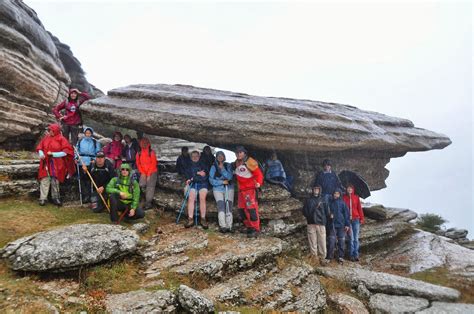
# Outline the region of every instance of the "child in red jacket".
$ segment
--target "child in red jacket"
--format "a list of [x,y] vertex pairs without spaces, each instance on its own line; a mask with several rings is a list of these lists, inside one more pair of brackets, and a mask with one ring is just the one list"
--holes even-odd
[[345,203],[349,209],[349,211],[351,226],[349,231],[350,241],[350,255],[351,261],[359,261],[359,237],[360,225],[364,223],[364,214],[361,206],[361,202],[359,196],[355,194],[355,190],[353,185],[349,184],[346,189],[346,194],[342,197]]

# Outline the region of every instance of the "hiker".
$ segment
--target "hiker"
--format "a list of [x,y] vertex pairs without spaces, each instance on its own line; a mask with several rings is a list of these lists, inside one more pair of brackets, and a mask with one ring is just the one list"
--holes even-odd
[[351,184],[349,184],[346,189],[346,194],[342,197],[345,203],[349,210],[350,228],[349,232],[350,242],[350,251],[349,253],[351,261],[359,261],[359,237],[360,225],[364,223],[364,214],[362,209],[361,202],[359,196],[355,192],[354,186]]
[[215,162],[215,158],[210,147],[206,145],[203,149],[203,150],[200,156],[200,161],[206,166],[207,172],[208,174],[211,167],[214,163]]
[[122,135],[119,131],[115,131],[113,135],[113,141],[107,145],[105,146],[103,150],[107,158],[111,161],[114,166],[115,169],[119,169],[121,164],[122,164],[122,158],[121,160],[122,151],[124,147],[122,143]]
[[312,194],[310,198],[306,200],[303,209],[303,214],[307,221],[307,234],[311,253],[317,258],[319,254],[319,261],[324,262],[327,254],[326,245],[326,224],[330,217],[329,214],[328,206],[321,194],[321,186],[314,186],[312,189]]
[[188,221],[185,225],[186,229],[192,227],[194,223],[193,219],[195,207],[196,198],[199,197],[200,224],[204,229],[208,229],[208,224],[206,220],[206,199],[208,191],[208,176],[207,167],[200,159],[200,155],[198,151],[193,151],[191,154],[191,161],[192,159],[191,167],[187,169],[186,178],[186,189],[190,189],[188,199]]
[[120,173],[118,177],[113,177],[107,185],[106,187],[106,191],[109,195],[110,205],[110,218],[112,222],[119,222],[119,212],[125,213],[124,216],[125,219],[139,219],[145,217],[145,212],[139,207],[140,191],[138,182],[131,177],[131,167],[129,164],[123,163],[120,168]]
[[40,182],[40,194],[39,205],[44,206],[48,197],[49,190],[51,186],[52,203],[58,206],[62,205],[60,198],[59,183],[63,183],[67,175],[72,176],[75,172],[75,167],[73,159],[74,153],[73,148],[66,138],[61,135],[61,128],[58,123],[49,125],[47,134],[45,135],[36,148],[36,150],[39,154],[40,162],[38,174],[38,179]]
[[337,245],[338,249],[337,254],[337,260],[339,263],[343,263],[345,240],[345,235],[349,230],[350,223],[349,218],[349,210],[344,202],[341,197],[342,190],[338,188],[334,191],[332,198],[329,203],[329,207],[330,217],[327,224],[328,249],[327,256],[328,262],[334,258],[334,252],[336,244],[336,236],[337,238]]
[[[54,107],[52,111],[56,118],[61,122],[62,126],[62,132],[64,137],[74,146],[76,146],[82,123],[82,118],[79,109],[83,102],[87,101],[91,97],[85,92],[80,92],[77,88],[69,89],[68,98],[63,101]],[[64,114],[62,114],[62,110],[64,110]]]
[[238,184],[238,202],[239,214],[246,229],[247,237],[252,238],[257,237],[260,230],[260,222],[258,210],[257,191],[263,184],[263,176],[262,172],[258,166],[258,162],[254,159],[248,156],[247,150],[242,146],[238,146],[236,150],[236,160],[233,168],[235,172]]
[[86,127],[84,131],[84,137],[78,141],[77,146],[77,151],[80,157],[77,160],[79,172],[78,174],[80,179],[82,199],[82,203],[86,204],[90,202],[92,187],[92,185],[89,177],[86,172],[90,169],[90,165],[94,162],[97,152],[101,150],[101,146],[93,136],[93,129],[90,127]]
[[147,137],[143,137],[140,141],[140,151],[136,155],[136,162],[137,168],[140,174],[139,183],[140,188],[145,191],[145,203],[144,210],[151,209],[156,186],[157,178],[157,163],[158,165],[157,158],[155,152],[151,147],[150,141]]
[[122,150],[122,157],[124,161],[125,162],[131,165],[132,169],[136,169],[136,155],[139,151],[139,145],[136,139],[132,139],[130,135],[126,134],[123,138],[125,142],[125,144]]
[[278,159],[276,152],[272,152],[270,159],[265,162],[265,180],[269,182],[269,183],[281,185],[281,186],[289,191],[291,190],[291,185],[292,178],[288,177],[287,176],[282,164]]
[[177,158],[176,163],[176,170],[178,174],[184,177],[186,176],[187,169],[191,167],[191,162],[192,164],[191,158],[189,154],[189,148],[185,146],[181,148],[181,155]]
[[338,177],[332,170],[332,165],[330,159],[325,159],[323,162],[323,171],[319,172],[315,179],[313,186],[320,185],[322,189],[321,194],[325,199],[328,204],[335,190],[342,187],[340,181]]
[[98,193],[102,194],[103,197],[106,201],[108,198],[106,191],[106,187],[110,180],[114,177],[116,177],[116,173],[114,168],[111,162],[105,158],[105,155],[103,151],[99,151],[96,155],[95,163],[92,164],[90,171],[90,173],[98,189],[97,192],[94,188],[91,198],[91,210],[96,213],[102,212],[105,206],[103,202]]
[[216,154],[216,159],[210,170],[209,176],[209,180],[213,188],[213,194],[217,204],[218,216],[219,230],[221,233],[232,232],[232,228],[233,220],[232,211],[234,195],[234,186],[232,181],[233,175],[232,167],[230,163],[225,162],[226,159],[223,151],[218,151]]

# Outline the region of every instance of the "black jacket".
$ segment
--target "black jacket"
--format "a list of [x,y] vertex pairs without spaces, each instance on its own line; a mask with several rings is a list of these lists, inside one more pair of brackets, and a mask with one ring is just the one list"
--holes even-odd
[[323,197],[319,196],[318,197],[312,196],[308,199],[307,199],[303,208],[303,214],[306,218],[308,224],[326,225],[327,221],[329,218],[329,214],[328,205],[324,201]]
[[99,167],[95,164],[92,166],[90,171],[91,175],[95,182],[98,188],[99,187],[104,187],[104,189],[111,179],[112,178],[116,176],[116,173],[114,167],[109,160],[105,160],[105,163],[103,167]]

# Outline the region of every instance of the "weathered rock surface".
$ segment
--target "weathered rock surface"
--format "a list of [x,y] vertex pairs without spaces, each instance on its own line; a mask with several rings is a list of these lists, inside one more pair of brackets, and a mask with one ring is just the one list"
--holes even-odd
[[465,238],[469,232],[465,229],[449,228],[444,235],[444,236],[452,239],[456,239]]
[[182,308],[186,311],[192,313],[214,313],[214,306],[213,302],[199,292],[185,285],[180,285],[178,292],[178,300]]
[[109,295],[105,301],[107,312],[116,314],[129,313],[176,313],[178,306],[176,296],[171,292],[167,290],[162,290],[151,292],[149,291],[139,290],[131,292],[113,295]]
[[63,227],[55,230],[37,233],[33,235],[21,238],[6,245],[1,251],[2,257],[6,259],[10,268],[17,270],[37,272],[54,271],[58,272],[65,271],[110,260],[119,257],[135,252],[139,239],[135,232],[128,230],[123,227],[115,225],[91,224],[82,224]]
[[474,313],[474,304],[454,303],[437,302],[433,302],[430,307],[419,312],[417,313],[430,314],[437,314],[444,313],[455,314],[459,314]]
[[409,296],[399,296],[389,295],[379,293],[370,297],[369,306],[372,311],[376,313],[412,313],[428,308],[430,304],[428,300]]
[[300,288],[296,288],[297,295],[293,295],[293,300],[289,302],[283,307],[280,310],[284,312],[289,312],[293,311],[301,313],[309,313],[320,312],[326,308],[326,294],[317,276],[312,274],[307,277],[305,282]]
[[386,207],[380,204],[363,203],[363,207],[364,215],[367,217],[377,221],[382,221],[392,219],[408,222],[416,218],[417,218],[417,213],[408,209],[402,209]]
[[377,222],[366,219],[366,223],[362,226],[360,234],[360,239],[361,247],[369,247],[378,244],[384,243],[396,237],[402,233],[409,230],[413,228],[411,224],[402,221],[396,220],[392,220]]
[[316,269],[325,276],[331,277],[346,282],[355,288],[361,283],[365,285],[370,292],[383,293],[391,295],[413,296],[427,299],[431,301],[456,301],[460,296],[460,292],[454,289],[431,284],[421,281],[386,273],[378,272],[352,267],[320,267]]
[[108,95],[88,102],[83,108],[84,114],[89,118],[109,124],[126,126],[146,133],[179,138],[196,142],[207,143],[213,146],[234,149],[237,144],[245,145],[263,159],[273,150],[285,152],[280,158],[291,174],[295,176],[297,190],[307,187],[315,171],[319,169],[322,159],[333,156],[336,170],[351,169],[361,174],[368,182],[372,189],[383,188],[388,172],[384,167],[392,157],[399,157],[410,151],[421,151],[443,148],[451,143],[448,137],[433,132],[417,128],[408,120],[390,117],[379,113],[360,110],[351,106],[313,101],[283,98],[261,97],[244,94],[180,85],[133,85],[108,91]]
[[333,303],[339,313],[350,314],[348,313],[361,314],[369,314],[369,312],[366,308],[362,302],[355,298],[346,294],[340,293],[336,293],[329,296],[329,301]]

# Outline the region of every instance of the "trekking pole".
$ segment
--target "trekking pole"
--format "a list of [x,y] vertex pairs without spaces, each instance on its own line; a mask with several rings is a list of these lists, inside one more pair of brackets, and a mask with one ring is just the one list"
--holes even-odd
[[127,213],[128,213],[130,208],[127,206],[126,208],[119,218],[119,219],[116,223],[118,226],[124,218]]
[[181,206],[178,216],[176,220],[176,224],[178,224],[181,216],[184,211],[184,208],[187,202],[192,185],[192,182],[188,187],[188,188],[185,194],[185,197]]
[[82,196],[82,191],[80,179],[81,174],[80,176],[79,164],[77,163],[76,162],[77,171],[78,183],[79,191],[80,203],[81,207],[83,205]]
[[230,211],[229,207],[228,196],[228,186],[227,184],[223,185],[225,186],[225,196],[224,194],[225,202],[225,212],[226,216],[228,215]]
[[[86,167],[86,172],[90,179],[97,193],[100,197],[107,209],[110,214],[110,209],[102,194],[98,192],[98,188],[90,173],[88,169]],[[80,162],[83,164],[82,158],[80,156],[76,148],[76,147],[73,146],[73,147],[75,151],[78,156]],[[81,196],[81,206],[82,204],[82,194],[80,194]],[[77,165],[78,167],[79,169],[79,165]]]
[[197,189],[197,183],[196,185],[196,192],[195,205],[194,214],[195,226],[199,225],[198,224],[198,217],[197,219],[198,212],[199,200],[198,202],[199,195],[199,191]]

